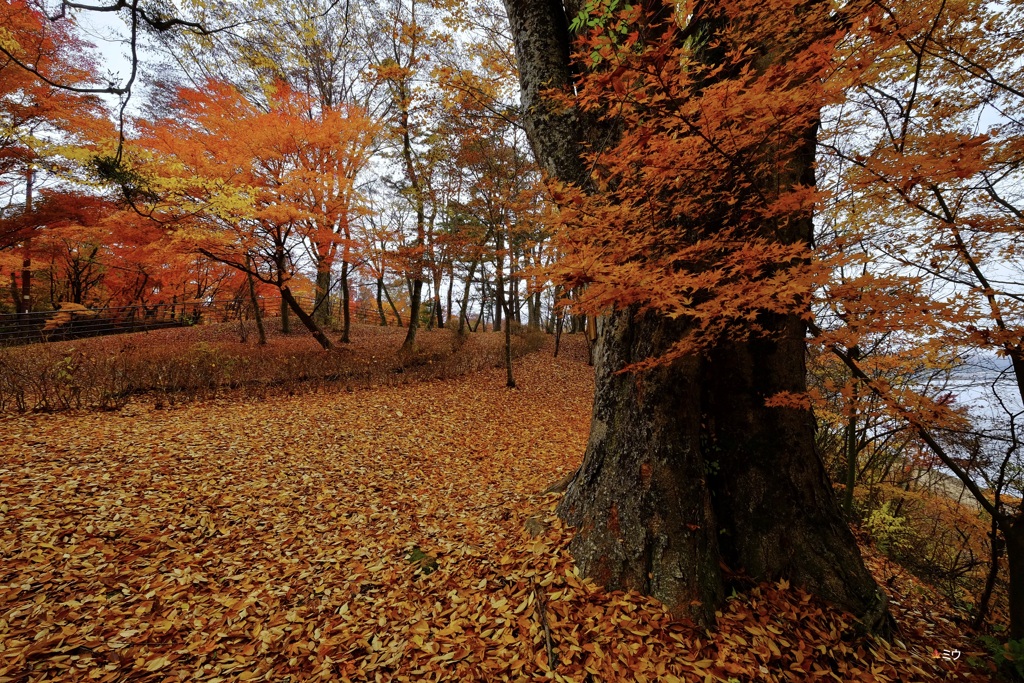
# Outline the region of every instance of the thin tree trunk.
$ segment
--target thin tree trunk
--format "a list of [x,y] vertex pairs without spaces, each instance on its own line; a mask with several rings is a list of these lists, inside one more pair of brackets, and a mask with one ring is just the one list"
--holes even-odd
[[561,338],[564,321],[564,314],[559,314],[556,319],[555,326],[555,343],[553,356],[557,358],[559,351]]
[[854,498],[854,489],[857,477],[857,458],[858,454],[857,441],[857,387],[855,383],[853,390],[850,406],[850,414],[845,434],[845,445],[847,465],[846,478],[843,505],[844,510],[848,518],[852,519]]
[[383,308],[382,295],[383,283],[382,279],[378,278],[377,283],[377,287],[376,302],[381,326],[387,326],[386,316]]
[[20,300],[20,290],[16,273],[12,268],[10,276],[10,284],[9,288],[16,313],[21,313]]
[[454,262],[449,269],[449,281],[447,289],[445,317],[449,324],[451,320],[453,304],[454,267]]
[[251,259],[247,253],[246,260],[248,289],[250,300],[253,310],[258,333],[258,344],[262,346],[267,344],[267,339],[262,314],[256,292],[254,280],[251,270]]
[[596,316],[592,315],[585,315],[583,318],[585,322],[583,329],[587,343],[588,353],[588,365],[594,366],[594,353],[597,340],[597,323]]
[[541,320],[541,292],[538,291],[533,294],[528,296],[528,328],[539,331],[542,327]]
[[280,289],[283,302],[294,311],[296,315],[303,324],[316,340],[325,350],[329,350],[333,349],[333,345],[327,336],[310,315],[305,312],[294,297],[287,285],[282,285]]
[[350,343],[351,316],[350,305],[349,278],[349,263],[343,258],[341,270],[341,290],[342,328],[341,343]]
[[443,277],[441,269],[436,269],[434,273],[432,289],[432,295],[433,307],[432,316],[436,321],[436,325],[438,329],[444,328],[444,317],[441,302],[441,288]]
[[495,288],[494,319],[493,332],[502,332],[503,316],[503,312],[506,307],[505,296],[504,259],[502,252],[504,248],[504,241],[502,233],[499,231],[496,236],[496,254],[495,263],[496,267],[495,278]]
[[[460,309],[460,314],[458,332],[463,334],[468,323],[468,309],[474,272],[477,266],[478,261],[474,260],[471,263],[467,273]],[[449,296],[451,292],[451,288],[449,288]]]
[[381,286],[383,290],[384,294],[395,317],[398,325],[400,328],[403,324],[402,319],[397,308],[395,304],[390,296],[389,292],[385,284],[381,280]]
[[486,268],[482,274],[481,285],[481,311],[476,324],[473,330],[475,333],[482,320],[484,327],[484,332],[487,329],[486,314],[490,312],[489,299],[488,293],[489,285],[487,278]]
[[[429,310],[429,314],[427,317],[427,322],[426,329],[431,331],[434,327],[435,319],[434,311],[435,307],[435,298],[431,290],[428,297],[430,309]],[[430,289],[432,290],[432,285]]]
[[991,599],[998,576],[1000,558],[1005,544],[999,536],[998,522],[993,518],[990,534],[990,566],[983,591],[978,601],[978,608],[972,623],[972,628],[978,630],[982,628],[989,609]]
[[[485,277],[482,281],[480,311],[475,324],[473,326],[471,332],[476,333],[485,317],[487,310],[488,310],[486,292],[486,281]],[[484,323],[485,330],[486,332],[486,323]]]
[[519,278],[513,273],[516,271],[510,271],[510,292],[509,297],[511,300],[511,315],[506,317],[513,317],[518,327],[522,327],[521,312],[522,305],[519,290]]
[[1005,545],[1009,569],[1009,594],[1010,628],[1009,636],[1011,640],[1019,640],[1024,638],[1024,518],[1018,517],[1005,521],[1001,526],[1006,544]]
[[[415,165],[407,97],[404,92],[406,86],[403,82],[402,95],[399,106],[402,135],[402,150],[407,179],[415,199],[416,209],[416,235],[415,246],[423,249],[426,242],[426,200]],[[415,266],[415,274],[409,287],[410,299],[410,318],[406,336],[401,348],[402,352],[414,351],[416,334],[418,329],[422,289],[423,255],[417,254]]]
[[486,289],[486,278],[482,282],[482,286],[480,302],[480,310],[476,322],[472,328],[472,332],[476,333],[482,322],[486,333],[486,315],[489,309],[487,300]]
[[506,314],[505,337],[505,355],[506,377],[506,384],[507,388],[515,388],[516,384],[513,375],[512,359],[511,340],[511,325],[507,323],[509,318]]

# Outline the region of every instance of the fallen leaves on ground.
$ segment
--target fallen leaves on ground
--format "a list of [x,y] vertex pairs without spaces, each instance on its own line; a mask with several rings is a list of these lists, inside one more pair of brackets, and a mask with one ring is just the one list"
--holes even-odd
[[[781,583],[762,585],[727,601],[715,631],[696,630],[672,618],[655,602],[636,594],[608,593],[577,577],[566,547],[570,534],[552,514],[558,496],[537,493],[577,466],[587,437],[592,387],[591,370],[577,358],[532,354],[517,365],[518,390],[505,390],[502,371],[492,370],[452,379],[359,391],[241,401],[217,400],[159,411],[139,402],[118,414],[30,415],[5,421],[0,438],[0,681],[175,681],[424,680],[846,681],[973,680],[965,664],[933,660],[931,648],[953,647],[954,623],[927,624],[926,602],[895,605],[907,638],[890,644],[854,636],[850,618]],[[523,529],[530,517],[543,521],[535,538]]]

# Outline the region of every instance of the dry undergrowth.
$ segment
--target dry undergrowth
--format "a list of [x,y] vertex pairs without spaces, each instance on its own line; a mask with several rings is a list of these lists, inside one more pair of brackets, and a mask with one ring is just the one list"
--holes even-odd
[[[958,629],[914,581],[873,556],[869,564],[892,593],[902,635],[891,644],[855,637],[849,619],[782,583],[761,585],[728,601],[715,632],[698,631],[670,618],[656,603],[637,595],[605,592],[577,578],[565,548],[570,534],[550,515],[557,496],[536,493],[576,466],[586,440],[592,383],[590,370],[576,358],[534,354],[518,363],[518,390],[505,390],[501,371],[490,370],[444,381],[246,401],[218,399],[159,411],[143,400],[118,413],[18,416],[0,425],[0,681],[174,681],[425,680],[846,681],[989,680],[969,670]],[[535,539],[524,532],[525,521],[537,513],[547,518],[548,530]],[[959,663],[931,659],[933,647],[963,649]]]
[[[148,394],[161,404],[179,403],[226,394],[263,397],[282,388],[298,393],[337,387],[349,389],[398,384],[430,378],[448,378],[502,364],[504,357],[504,335],[488,333],[460,336],[452,330],[419,330],[416,353],[398,356],[406,332],[404,328],[354,325],[351,344],[339,344],[335,350],[326,353],[304,330],[286,336],[271,328],[268,346],[257,346],[254,331],[241,342],[238,323],[225,323],[0,349],[0,412],[54,412],[92,408],[121,409],[136,395]],[[513,355],[517,357],[536,349],[544,335],[534,333],[513,338]]]

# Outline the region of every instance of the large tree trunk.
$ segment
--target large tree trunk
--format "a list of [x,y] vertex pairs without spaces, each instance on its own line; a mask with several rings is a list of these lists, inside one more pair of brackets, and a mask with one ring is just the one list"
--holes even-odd
[[763,581],[786,577],[803,588],[857,615],[866,629],[884,631],[888,628],[887,599],[865,568],[857,546],[829,482],[815,444],[813,417],[809,410],[785,407],[766,407],[765,400],[783,391],[798,393],[806,391],[804,324],[797,316],[779,317],[763,322],[776,338],[719,344],[704,363],[701,383],[705,432],[701,437],[713,452],[708,454],[716,514],[724,533],[720,542],[725,563]]
[[700,361],[689,357],[638,376],[617,372],[627,365],[666,350],[679,336],[682,324],[651,315],[634,320],[632,311],[620,311],[603,319],[597,350],[596,385],[590,437],[582,466],[558,507],[559,515],[578,529],[570,548],[582,572],[610,589],[636,590],[660,599],[678,616],[689,616],[702,625],[711,622],[724,593],[719,567],[718,531],[705,478],[705,465],[700,438]]
[[280,303],[281,330],[283,334],[290,334],[291,330],[290,319],[289,305],[286,299],[282,296]]
[[[884,631],[888,625],[885,598],[864,566],[852,534],[846,526],[814,446],[812,414],[802,409],[765,407],[765,399],[781,391],[805,390],[804,325],[796,316],[765,319],[766,337],[743,342],[722,342],[706,353],[689,355],[643,373],[619,373],[624,366],[663,353],[687,334],[687,321],[619,309],[602,319],[594,355],[596,370],[595,402],[590,437],[584,460],[558,509],[561,516],[578,530],[570,547],[583,573],[611,588],[637,589],[661,599],[675,613],[708,625],[724,594],[720,562],[759,581],[785,577],[858,616],[865,628]],[[570,38],[564,5],[546,0],[505,0],[517,52],[527,132],[541,167],[551,176],[592,191],[580,156],[588,141],[601,138],[602,128],[578,118],[570,108],[546,102],[540,93],[549,88],[571,89]],[[813,181],[813,133],[806,147],[784,163],[779,184]],[[787,243],[810,240],[810,220],[797,220],[774,238]],[[714,220],[716,207],[708,206],[708,220]]]

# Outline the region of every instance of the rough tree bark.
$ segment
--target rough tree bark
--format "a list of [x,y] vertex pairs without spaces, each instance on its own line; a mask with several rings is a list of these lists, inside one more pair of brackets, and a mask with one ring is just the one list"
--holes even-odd
[[258,344],[262,346],[267,344],[266,334],[259,302],[256,291],[254,279],[252,273],[252,263],[250,255],[246,254],[246,266],[247,270],[246,275],[250,300],[252,307],[258,333]]
[[[767,339],[719,344],[707,354],[689,356],[641,374],[618,373],[626,365],[663,352],[686,333],[687,322],[621,309],[603,317],[597,331],[595,398],[590,438],[582,465],[559,506],[559,514],[578,530],[570,548],[583,573],[612,588],[640,590],[661,599],[675,614],[709,625],[726,589],[720,563],[760,581],[785,577],[856,615],[866,629],[885,631],[889,624],[885,598],[866,569],[830,487],[814,444],[812,415],[807,411],[765,407],[764,400],[782,390],[798,392],[805,388],[804,325],[796,316],[760,320],[773,334]],[[541,96],[549,87],[572,91],[569,20],[578,8],[550,0],[505,0],[518,60],[525,127],[539,163],[549,176],[590,189],[580,154],[585,145],[600,139],[602,131],[569,108],[554,105]],[[812,177],[813,135],[808,135],[809,146],[786,164],[796,178]],[[778,239],[810,241],[809,218]]]
[[351,317],[349,283],[349,275],[350,265],[347,260],[347,255],[342,261],[341,276],[341,289],[342,333],[340,339],[341,343],[350,343]]
[[637,590],[660,599],[678,616],[688,616],[705,625],[713,621],[715,608],[725,596],[719,565],[718,532],[706,483],[701,440],[700,359],[686,358],[638,377],[617,372],[627,365],[668,349],[682,331],[681,323],[650,315],[636,320],[630,310],[616,312],[602,320],[597,356],[595,397],[590,437],[584,461],[558,509],[563,518],[578,529],[570,547],[581,571],[611,589]]

